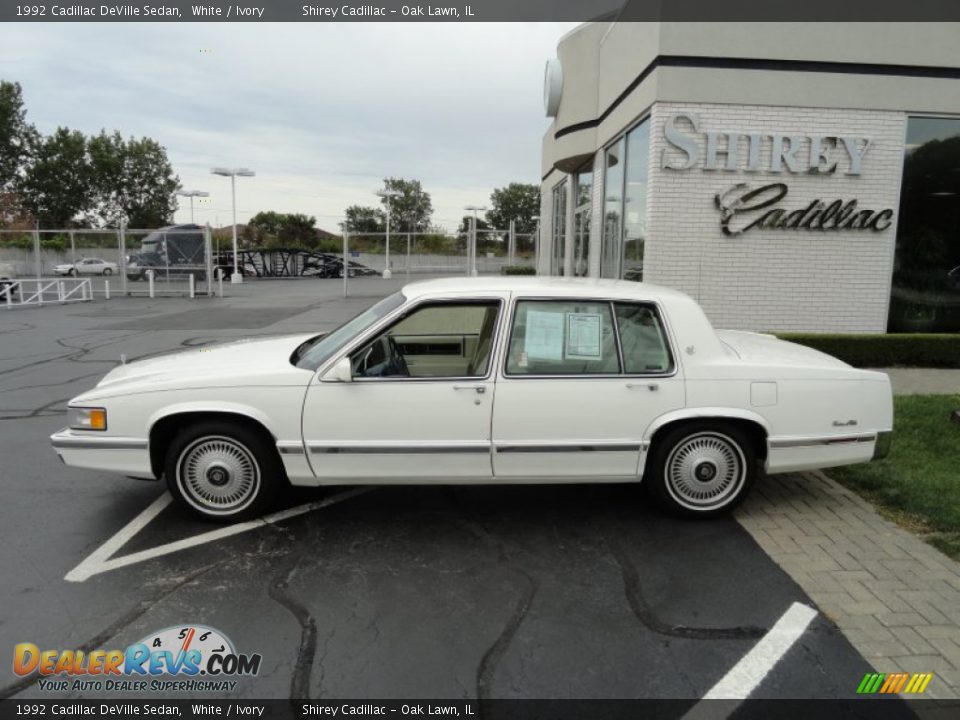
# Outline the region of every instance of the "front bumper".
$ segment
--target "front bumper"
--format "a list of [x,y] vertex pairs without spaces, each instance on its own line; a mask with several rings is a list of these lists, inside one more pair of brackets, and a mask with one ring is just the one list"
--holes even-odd
[[121,474],[139,478],[154,478],[150,462],[149,445],[147,439],[118,436],[106,436],[101,433],[73,431],[67,427],[50,436],[51,444],[63,462],[69,466]]

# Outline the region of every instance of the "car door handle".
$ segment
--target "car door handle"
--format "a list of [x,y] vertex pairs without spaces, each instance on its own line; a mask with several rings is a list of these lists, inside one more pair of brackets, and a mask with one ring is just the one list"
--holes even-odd
[[637,389],[641,389],[645,388],[652,392],[656,392],[659,388],[659,384],[655,382],[642,382],[638,383],[627,383],[626,387],[631,390]]
[[459,391],[468,390],[472,390],[479,394],[484,394],[486,391],[486,387],[483,385],[454,385],[452,389]]

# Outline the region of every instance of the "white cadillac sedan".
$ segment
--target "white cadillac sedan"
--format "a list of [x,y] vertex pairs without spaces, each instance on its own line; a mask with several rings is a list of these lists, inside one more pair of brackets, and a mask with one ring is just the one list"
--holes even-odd
[[639,482],[642,478],[662,504],[681,514],[703,517],[725,512],[742,500],[760,470],[776,473],[864,462],[887,454],[892,433],[892,394],[886,374],[855,369],[830,356],[764,334],[714,330],[696,302],[680,292],[635,282],[546,278],[454,279],[412,283],[328,334],[279,337],[222,344],[122,365],[107,374],[95,388],[71,400],[72,424],[50,438],[65,464],[143,478],[163,478],[181,505],[207,519],[230,521],[264,512],[284,483],[311,486],[349,484]]

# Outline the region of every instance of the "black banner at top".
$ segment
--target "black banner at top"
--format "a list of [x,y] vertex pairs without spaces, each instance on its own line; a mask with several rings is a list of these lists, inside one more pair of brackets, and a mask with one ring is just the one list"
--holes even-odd
[[711,21],[722,22],[796,21],[859,22],[884,21],[960,21],[960,2],[953,0],[805,0],[798,2],[779,2],[775,0],[583,0],[442,0],[420,4],[395,0],[372,0],[365,2],[334,0],[243,0],[231,2],[224,0],[159,0],[124,2],[77,0],[22,2],[7,0],[0,7],[0,21],[13,22],[392,22],[582,21],[601,20],[638,21]]

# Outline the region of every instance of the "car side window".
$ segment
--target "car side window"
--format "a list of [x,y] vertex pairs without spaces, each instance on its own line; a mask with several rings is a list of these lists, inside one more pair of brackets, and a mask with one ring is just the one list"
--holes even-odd
[[571,375],[618,374],[620,370],[614,324],[610,304],[606,302],[565,300],[519,300],[513,318],[505,372],[510,375]]
[[662,323],[654,307],[645,304],[617,302],[615,306],[616,317],[621,343],[625,373],[630,374],[659,374],[671,372],[673,368],[673,362]]
[[360,349],[350,355],[354,377],[363,378],[388,377],[434,378],[483,377],[487,375],[493,348],[493,342],[500,305],[500,301],[479,301],[463,303],[433,303],[416,307]]

